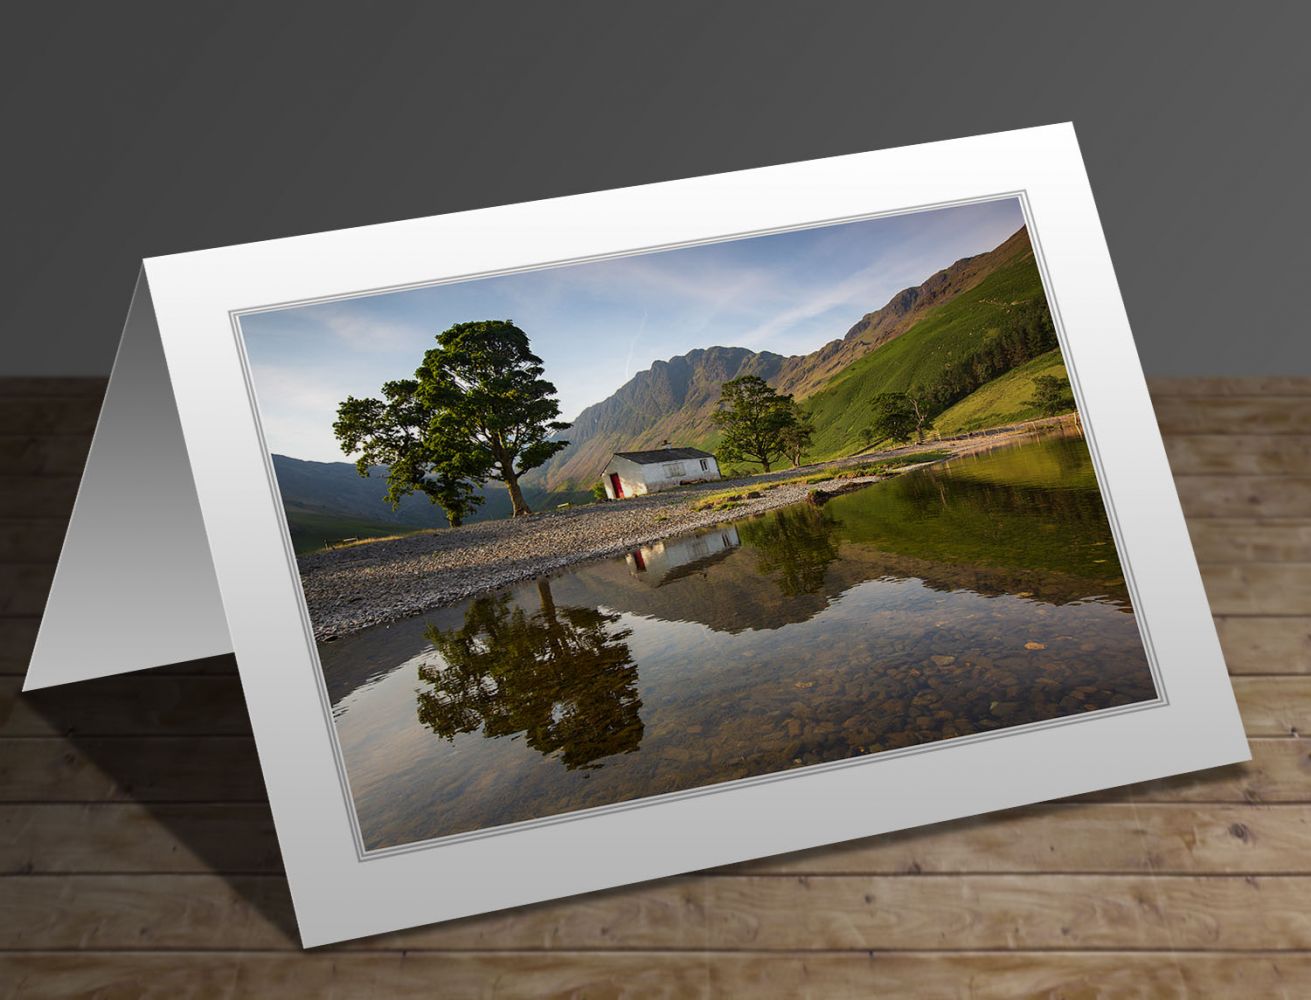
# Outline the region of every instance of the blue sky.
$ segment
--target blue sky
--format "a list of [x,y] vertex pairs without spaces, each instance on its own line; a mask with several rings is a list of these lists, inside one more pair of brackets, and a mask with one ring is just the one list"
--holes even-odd
[[998,201],[371,296],[250,315],[241,320],[267,442],[273,452],[316,461],[345,461],[331,431],[337,404],[348,395],[375,395],[385,380],[410,377],[437,334],[459,321],[511,319],[527,333],[557,390],[565,420],[606,397],[653,362],[709,346],[736,346],[788,355],[806,353],[844,334],[861,316],[884,305],[894,294],[961,258],[994,248],[1024,223],[1018,200]]

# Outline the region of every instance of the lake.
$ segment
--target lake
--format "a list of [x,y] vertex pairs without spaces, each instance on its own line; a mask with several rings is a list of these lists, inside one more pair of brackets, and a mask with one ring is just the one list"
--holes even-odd
[[1153,682],[1086,444],[1080,436],[1049,436],[923,469],[834,498],[822,507],[801,504],[669,540],[321,645],[319,651],[365,847],[371,850],[923,744],[1156,699]]

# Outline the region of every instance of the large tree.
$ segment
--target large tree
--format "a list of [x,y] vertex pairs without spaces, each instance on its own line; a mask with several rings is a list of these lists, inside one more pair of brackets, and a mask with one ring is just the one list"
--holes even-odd
[[780,395],[762,379],[752,374],[730,380],[722,385],[719,407],[712,418],[723,431],[718,453],[721,459],[729,461],[746,460],[758,462],[766,473],[771,472],[771,463],[786,452],[784,435],[797,421],[796,411],[791,395]]
[[515,517],[530,513],[519,484],[520,477],[566,447],[568,442],[550,436],[571,426],[558,420],[560,412],[554,385],[543,379],[543,361],[531,352],[527,335],[511,322],[491,320],[457,324],[437,336],[437,347],[427,351],[414,379],[387,383],[383,388],[384,400],[349,398],[340,404],[334,429],[345,452],[368,455],[368,464],[389,465],[389,496],[421,490],[447,509],[463,517],[477,501],[472,488],[492,478],[506,484]]

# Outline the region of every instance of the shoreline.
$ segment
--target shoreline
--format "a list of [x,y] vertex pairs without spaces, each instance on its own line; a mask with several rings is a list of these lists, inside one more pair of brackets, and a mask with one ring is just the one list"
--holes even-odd
[[[370,627],[382,625],[585,562],[620,555],[639,546],[805,501],[812,491],[854,490],[907,472],[997,447],[1070,421],[1059,417],[981,434],[881,451],[735,480],[723,480],[622,500],[542,512],[519,518],[479,522],[310,554],[297,559],[316,642],[327,642]],[[786,482],[795,479],[925,453],[944,452],[948,455],[878,473],[819,483]],[[709,494],[759,492],[727,509],[694,510],[695,503]]]

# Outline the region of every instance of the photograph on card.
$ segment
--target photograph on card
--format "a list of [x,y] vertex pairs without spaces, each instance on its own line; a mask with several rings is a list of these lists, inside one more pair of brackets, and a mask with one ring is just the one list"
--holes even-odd
[[1006,198],[257,311],[239,317],[241,340],[299,574],[342,764],[364,851],[376,851],[856,760],[1154,702],[1158,694],[1022,204]]

